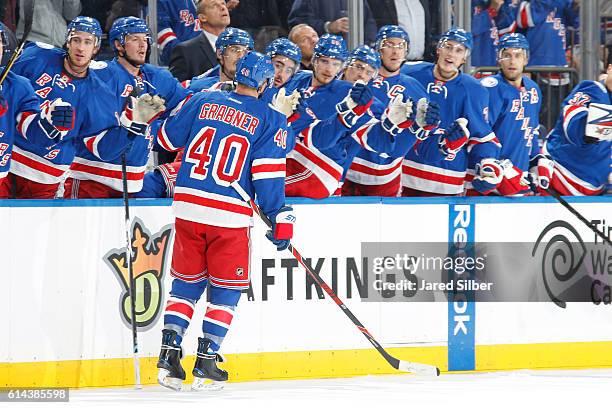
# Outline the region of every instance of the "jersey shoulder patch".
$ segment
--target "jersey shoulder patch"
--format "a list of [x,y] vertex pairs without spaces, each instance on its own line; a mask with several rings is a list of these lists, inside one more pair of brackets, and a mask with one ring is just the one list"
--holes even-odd
[[92,60],[90,63],[89,68],[94,69],[104,69],[108,67],[108,63],[105,61],[98,61]]
[[39,48],[48,49],[52,49],[57,48],[51,44],[46,43],[37,41],[35,43]]
[[480,82],[482,85],[489,88],[497,86],[499,82],[498,79],[492,76],[488,76],[481,79]]

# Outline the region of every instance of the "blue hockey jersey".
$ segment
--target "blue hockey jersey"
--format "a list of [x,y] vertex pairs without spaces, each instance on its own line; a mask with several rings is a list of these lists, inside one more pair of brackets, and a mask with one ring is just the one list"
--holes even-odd
[[517,27],[518,0],[505,0],[503,4],[498,11],[481,5],[482,1],[472,0],[472,8],[473,12],[472,16],[471,31],[474,37],[474,44],[471,55],[471,63],[475,66],[497,66],[497,47],[499,38],[508,33],[514,32]]
[[181,84],[186,88],[193,92],[199,92],[208,89],[215,84],[220,81],[220,65],[217,65],[212,68],[201,74],[196,76],[191,79],[183,81]]
[[598,82],[590,81],[581,81],[572,91],[563,103],[562,111],[553,129],[549,134],[543,148],[543,153],[550,155],[554,161],[554,178],[559,179],[565,190],[574,195],[597,195],[602,193],[608,180],[612,163],[612,141],[602,141],[596,144],[587,144],[584,140],[585,129],[588,112],[588,108],[591,103],[612,104],[612,99],[605,86]]
[[403,163],[402,186],[413,189],[438,194],[453,195],[463,193],[467,167],[472,168],[484,158],[498,158],[500,145],[488,122],[488,92],[474,77],[461,73],[451,81],[445,82],[436,79],[433,73],[434,65],[430,63],[418,63],[416,64],[403,64],[401,72],[413,77],[424,86],[431,100],[439,104],[441,116],[440,128],[448,128],[454,120],[462,117],[468,120],[468,129],[470,133],[467,148],[458,152],[455,157],[448,157],[422,154],[418,151],[433,150],[438,142],[437,138],[431,137],[422,142],[417,149],[410,149]]
[[539,152],[538,143],[539,113],[541,105],[541,93],[537,83],[524,75],[521,89],[518,89],[506,81],[501,73],[481,79],[481,84],[486,87],[489,93],[489,121],[501,145],[499,156],[500,160],[505,159],[510,159],[514,165],[524,171],[528,171],[530,158],[534,156]]
[[201,31],[200,23],[197,17],[197,8],[194,0],[157,0],[157,7],[158,33],[158,45],[160,48],[160,60],[165,66],[169,63],[172,50],[179,43],[186,41],[199,35]]
[[285,204],[284,183],[286,168],[286,141],[287,133],[285,116],[256,98],[235,93],[215,92],[202,92],[194,95],[176,115],[171,115],[163,124],[158,133],[159,142],[166,150],[175,151],[185,146],[183,161],[177,176],[173,207],[177,218],[210,225],[235,228],[250,226],[252,221],[252,209],[229,184],[236,179],[243,189],[252,197],[257,196],[258,202],[264,213],[270,217]]
[[[345,178],[355,183],[372,186],[379,186],[384,185],[400,177],[403,158],[414,145],[417,139],[410,135],[410,131],[406,130],[396,140],[396,145],[394,151],[387,154],[374,152],[367,150],[361,150],[354,159]],[[389,77],[378,76],[368,83],[376,98],[385,105],[398,94],[402,94],[405,100],[410,97],[415,104],[420,98],[428,98],[426,91],[418,81],[403,74],[399,74]],[[372,193],[376,195],[376,188],[371,188]]]
[[74,78],[64,70],[65,51],[42,43],[35,43],[26,48],[13,67],[14,72],[29,79],[31,84],[40,101],[42,107],[58,98],[71,104],[75,110],[75,119],[74,128],[67,133],[60,142],[51,149],[38,146],[23,138],[17,138],[12,157],[11,172],[27,179],[44,184],[58,184],[74,159],[75,151],[74,142],[76,138],[104,134],[110,141],[127,138],[127,131],[119,126],[116,98],[114,94],[97,76],[90,68],[85,78]]
[[339,120],[327,120],[337,115],[335,106],[347,96],[352,86],[349,82],[336,79],[325,85],[317,87],[312,86],[312,71],[299,71],[285,86],[288,95],[297,88],[307,98],[309,106],[317,118],[321,119],[323,126],[330,126],[321,134],[327,134],[328,143],[321,139],[315,144],[308,133],[305,138],[302,131],[301,137],[296,142],[294,150],[290,152],[287,157],[296,161],[301,165],[311,171],[322,183],[330,195],[335,193],[345,176],[355,156],[363,149],[383,153],[390,153],[395,147],[395,139],[384,130],[377,119],[382,113],[385,106],[379,101],[375,100],[370,110],[360,117],[350,129],[342,126]]
[[529,66],[545,65],[567,66],[566,52],[566,26],[574,24],[576,11],[573,7],[573,0],[532,0],[520,3],[517,21],[519,28],[527,30],[525,35],[529,42],[530,48]]
[[190,93],[166,70],[146,63],[141,67],[139,76],[135,77],[126,70],[115,58],[111,61],[100,63],[95,72],[114,93],[116,110],[122,110],[134,88],[138,88],[140,93],[147,93],[161,96],[165,101],[166,111],[159,120],[150,127],[154,130],[145,137],[135,136],[128,136],[120,143],[107,137],[103,134],[85,138],[76,142],[76,156],[70,168],[71,176],[76,179],[96,181],[112,188],[117,191],[122,191],[121,155],[128,145],[126,158],[128,186],[128,193],[140,191],[148,158],[153,145],[155,129],[170,112],[180,106]]
[[[528,172],[530,165],[530,160],[539,153],[538,135],[539,121],[539,114],[541,106],[541,93],[537,84],[528,77],[524,76],[521,88],[518,89],[506,81],[501,73],[491,76],[480,79],[481,84],[489,91],[489,121],[501,145],[499,160],[509,159],[518,168],[524,172]],[[466,179],[466,190],[473,189],[471,182],[475,175],[474,168],[468,168]],[[491,194],[500,194],[495,189]]]
[[189,81],[187,89],[193,92],[200,92],[208,89],[214,85],[219,82],[220,78],[217,74],[216,76],[196,77]]
[[7,111],[0,117],[0,180],[6,177],[10,167],[12,151],[15,139],[25,138],[32,144],[38,145],[44,148],[49,147],[55,144],[55,139],[50,138],[37,123],[40,119],[40,102],[33,89],[29,81],[25,78],[17,75],[13,72],[9,72],[1,87],[3,95],[7,103],[8,107]]

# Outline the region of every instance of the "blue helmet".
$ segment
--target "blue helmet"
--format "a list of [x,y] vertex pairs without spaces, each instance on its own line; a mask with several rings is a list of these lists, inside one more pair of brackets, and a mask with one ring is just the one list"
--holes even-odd
[[237,28],[231,27],[227,27],[218,37],[215,43],[216,50],[220,50],[223,55],[226,48],[231,45],[244,45],[251,51],[254,47],[254,42],[250,34],[243,30]]
[[272,58],[277,55],[281,55],[286,57],[294,61],[299,65],[302,57],[301,53],[301,49],[295,44],[286,38],[278,38],[270,43],[265,50],[266,54]]
[[526,50],[527,56],[529,56],[529,42],[523,34],[517,33],[508,33],[500,38],[497,48],[499,54],[503,49],[512,48],[522,49]]
[[67,44],[74,32],[84,32],[92,34],[96,39],[96,45],[100,45],[101,40],[102,30],[99,22],[95,19],[90,17],[82,16],[77,16],[68,24],[67,29],[65,41]]
[[120,44],[125,45],[125,36],[129,34],[145,33],[150,46],[151,42],[151,37],[149,29],[145,21],[139,18],[130,16],[131,17],[123,17],[115,20],[109,32],[109,38],[110,44],[113,50],[117,51],[115,44],[115,40],[119,40]]
[[257,89],[265,82],[273,78],[275,73],[274,67],[272,64],[270,56],[254,51],[250,51],[237,62],[236,71],[234,79],[237,83],[245,85],[249,87]]
[[350,54],[348,58],[348,62],[349,64],[356,60],[358,60],[366,63],[378,70],[381,65],[381,61],[379,53],[372,48],[366,45],[362,45],[354,49]]
[[343,37],[337,35],[331,34],[323,34],[319,39],[313,50],[313,59],[321,56],[326,57],[337,59],[343,61],[348,57],[348,52],[346,44]]
[[410,39],[408,34],[405,29],[397,25],[385,25],[378,30],[375,41],[375,49],[379,50],[384,40],[388,38],[398,38],[402,39],[406,41],[407,47],[410,43]]
[[471,33],[461,28],[454,27],[449,30],[442,35],[438,43],[439,48],[444,42],[449,41],[454,41],[459,43],[465,46],[467,50],[471,50],[473,46],[473,37]]

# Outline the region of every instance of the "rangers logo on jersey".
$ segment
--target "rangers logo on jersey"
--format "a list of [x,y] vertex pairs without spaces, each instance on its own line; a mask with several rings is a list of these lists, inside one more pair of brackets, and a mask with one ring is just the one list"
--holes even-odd
[[45,73],[44,73],[35,81],[37,85],[42,86],[46,85],[48,83],[52,80],[52,78],[49,74]]
[[434,81],[436,82],[432,82],[428,83],[427,88],[427,93],[430,94],[442,94],[445,99],[446,99],[448,95],[448,91],[446,87],[445,82],[439,81]]
[[129,96],[132,92],[134,88],[131,84],[126,84],[121,94],[121,97],[125,97]]
[[70,78],[68,76],[64,75],[57,74],[55,75],[54,75],[52,84],[53,86],[57,85],[60,89],[66,89],[70,87],[71,91],[76,93],[76,89],[75,85],[70,82]]

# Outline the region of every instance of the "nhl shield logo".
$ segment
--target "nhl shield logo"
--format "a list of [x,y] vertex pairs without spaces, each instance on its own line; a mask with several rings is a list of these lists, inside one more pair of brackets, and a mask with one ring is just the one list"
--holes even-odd
[[244,275],[244,269],[240,267],[236,269],[236,276],[240,276],[240,277]]

